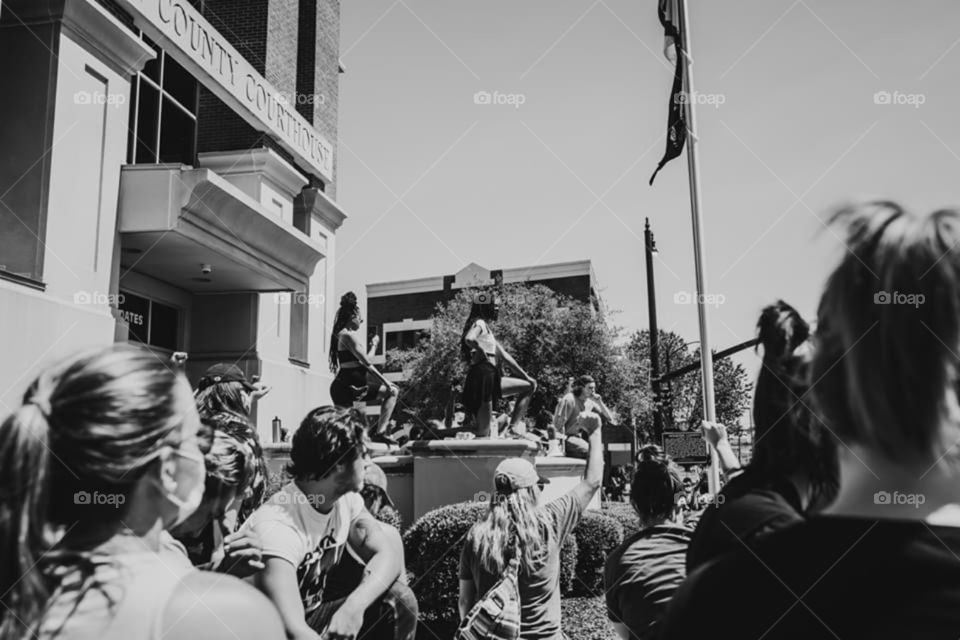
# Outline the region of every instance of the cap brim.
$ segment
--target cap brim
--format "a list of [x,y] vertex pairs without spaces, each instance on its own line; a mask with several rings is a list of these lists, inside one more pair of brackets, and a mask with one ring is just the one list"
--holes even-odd
[[551,481],[549,479],[542,476],[538,476],[538,484],[550,484]]

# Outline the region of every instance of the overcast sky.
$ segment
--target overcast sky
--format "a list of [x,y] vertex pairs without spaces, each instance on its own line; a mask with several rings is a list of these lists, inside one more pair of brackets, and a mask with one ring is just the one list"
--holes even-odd
[[[654,0],[488,0],[482,3],[444,0],[367,0],[342,2],[339,168],[337,198],[350,216],[338,234],[337,293],[353,289],[362,299],[366,283],[455,273],[470,261],[494,269],[590,258],[607,306],[622,312],[614,320],[631,331],[648,326],[642,237],[644,217],[650,217],[660,252],[655,265],[660,326],[696,341],[698,335],[696,307],[673,302],[677,293],[694,291],[693,254],[685,156],[667,165],[652,188],[646,184],[663,151],[672,68],[662,57],[663,40]],[[690,0],[696,90],[702,94],[698,116],[709,291],[723,298],[709,318],[715,350],[750,338],[760,308],[780,296],[812,318],[823,281],[844,248],[822,223],[831,207],[850,198],[882,196],[922,211],[960,203],[960,32],[960,3],[949,0],[725,0]],[[503,93],[502,104],[476,104],[476,92]],[[875,93],[889,92],[891,104],[878,104]],[[755,370],[755,357],[740,360]]]

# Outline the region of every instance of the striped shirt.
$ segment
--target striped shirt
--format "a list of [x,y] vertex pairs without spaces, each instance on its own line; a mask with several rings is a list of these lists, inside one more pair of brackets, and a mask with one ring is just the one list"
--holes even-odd
[[673,595],[686,575],[685,554],[692,532],[690,528],[677,524],[662,524],[642,530],[626,539],[607,559],[605,570],[606,603],[609,617],[612,621],[626,625],[634,638],[641,640],[652,636],[655,626]]

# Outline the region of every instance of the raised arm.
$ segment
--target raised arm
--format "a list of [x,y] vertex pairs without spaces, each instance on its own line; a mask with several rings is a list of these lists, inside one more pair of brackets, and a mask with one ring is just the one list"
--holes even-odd
[[739,461],[733,451],[728,439],[726,428],[723,424],[715,422],[702,421],[701,429],[705,439],[717,452],[720,466],[724,473],[728,479],[736,475],[742,471]]
[[588,440],[589,448],[586,470],[583,480],[574,488],[578,501],[584,509],[602,485],[603,477],[603,454],[601,422],[598,415],[585,413],[581,419],[582,426],[591,431]]

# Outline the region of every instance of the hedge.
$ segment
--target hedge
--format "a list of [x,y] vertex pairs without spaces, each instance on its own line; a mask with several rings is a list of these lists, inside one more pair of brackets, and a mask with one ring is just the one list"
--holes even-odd
[[458,604],[459,588],[459,561],[464,539],[471,526],[482,517],[489,507],[486,503],[465,502],[444,506],[426,513],[413,523],[403,536],[407,568],[412,578],[410,584],[417,598],[421,617],[430,620],[459,620]]
[[615,519],[620,523],[623,529],[624,540],[638,531],[640,526],[639,518],[636,512],[630,503],[626,502],[605,502],[600,512]]
[[609,553],[623,541],[623,528],[617,520],[600,512],[588,510],[583,515],[574,533],[578,543],[578,553],[574,594],[579,595],[598,595],[604,593],[604,564]]
[[[489,508],[487,503],[464,502],[441,507],[425,514],[408,529],[403,538],[407,564],[411,577],[410,584],[417,597],[421,617],[428,621],[458,620],[459,573],[459,560],[466,535],[472,525],[483,517]],[[562,594],[571,594],[575,586],[575,570],[579,547],[573,536],[568,536],[561,549],[560,589]]]

